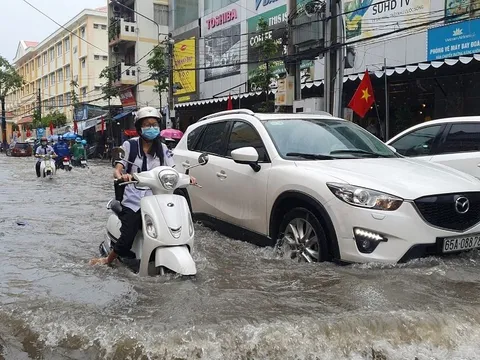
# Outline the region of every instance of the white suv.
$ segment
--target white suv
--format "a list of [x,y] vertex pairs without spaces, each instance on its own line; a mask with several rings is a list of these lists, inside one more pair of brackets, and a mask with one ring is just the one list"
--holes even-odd
[[190,127],[173,152],[178,169],[195,163],[200,154],[205,152],[210,155],[208,164],[191,171],[203,188],[192,187],[186,194],[196,218],[234,238],[246,240],[261,245],[275,245],[277,241],[290,251],[291,257],[310,262],[332,260],[347,262],[380,262],[393,263],[427,255],[455,252],[480,247],[480,180],[445,166],[414,161],[401,157],[374,136],[353,123],[324,114],[262,114],[244,110],[232,110],[206,116]]

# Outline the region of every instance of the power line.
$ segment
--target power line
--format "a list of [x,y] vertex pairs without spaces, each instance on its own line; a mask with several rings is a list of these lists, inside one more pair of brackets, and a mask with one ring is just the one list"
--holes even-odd
[[40,13],[49,19],[62,28],[78,38],[88,44],[96,48],[105,53],[108,53],[108,51],[106,51],[89,42],[76,34],[75,33],[59,23],[52,18],[41,10],[36,7],[28,1],[26,0],[21,0],[23,1],[38,12]]

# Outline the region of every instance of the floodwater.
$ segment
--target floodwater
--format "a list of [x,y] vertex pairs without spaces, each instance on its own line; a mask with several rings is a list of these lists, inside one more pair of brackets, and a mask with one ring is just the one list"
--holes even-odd
[[89,169],[74,169],[70,174],[59,170],[57,178],[51,181],[35,178],[32,159],[8,158],[0,154],[0,240],[2,258],[0,264],[0,359],[199,359],[258,360],[281,359],[310,360],[369,359],[385,360],[480,359],[480,255],[476,252],[448,258],[429,258],[399,266],[359,265],[342,267],[332,264],[299,264],[291,260],[277,257],[272,248],[262,248],[229,239],[198,224],[195,256],[199,272],[195,281],[170,276],[165,278],[141,278],[124,268],[92,267],[87,262],[96,255],[108,213],[104,206],[113,194],[111,178],[112,168],[106,163],[91,163]]

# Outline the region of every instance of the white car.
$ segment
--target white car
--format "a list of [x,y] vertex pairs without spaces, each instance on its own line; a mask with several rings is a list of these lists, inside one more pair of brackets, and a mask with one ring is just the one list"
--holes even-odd
[[417,159],[446,165],[474,176],[480,179],[480,117],[476,116],[462,117],[440,119],[426,122],[412,127],[402,132],[391,139],[387,143],[395,148],[399,154],[409,157],[414,157]]
[[393,263],[427,255],[455,252],[480,247],[480,179],[441,165],[422,163],[402,157],[364,129],[348,121],[327,115],[311,114],[262,114],[244,110],[232,110],[209,115],[190,126],[175,149],[175,161],[178,169],[194,164],[200,154],[206,152],[210,157],[207,165],[194,169],[191,174],[203,188],[192,187],[184,195],[188,198],[195,217],[229,236],[262,245],[274,245],[278,242],[289,250],[291,257],[310,262],[333,260],[344,262],[376,262]]

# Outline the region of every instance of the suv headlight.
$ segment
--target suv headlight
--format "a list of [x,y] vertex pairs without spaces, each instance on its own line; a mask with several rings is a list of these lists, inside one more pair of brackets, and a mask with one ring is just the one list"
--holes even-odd
[[167,190],[171,190],[175,189],[179,179],[179,175],[178,174],[175,170],[166,169],[161,171],[158,175],[158,177],[163,187]]
[[398,209],[404,201],[401,198],[388,194],[374,190],[369,189],[352,185],[335,183],[327,183],[328,187],[337,198],[351,205],[366,208],[388,211],[393,211]]

